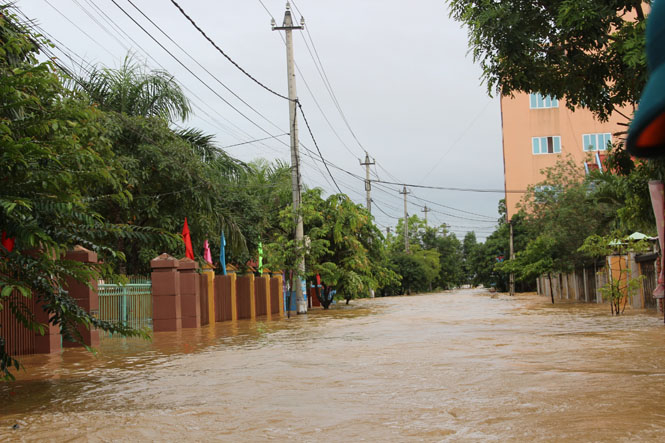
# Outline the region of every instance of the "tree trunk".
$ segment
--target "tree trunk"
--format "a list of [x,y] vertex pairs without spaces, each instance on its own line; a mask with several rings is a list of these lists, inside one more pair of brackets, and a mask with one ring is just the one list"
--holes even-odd
[[551,301],[553,305],[554,303],[554,299],[553,290],[551,273],[548,273],[548,277],[550,289]]

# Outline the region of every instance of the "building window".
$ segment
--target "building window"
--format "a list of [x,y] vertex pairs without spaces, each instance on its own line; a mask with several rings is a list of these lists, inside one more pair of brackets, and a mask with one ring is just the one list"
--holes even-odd
[[611,144],[612,138],[610,133],[599,133],[595,134],[587,134],[583,135],[583,151],[603,151],[607,150],[608,144]]
[[533,109],[558,108],[558,99],[554,97],[550,96],[544,96],[539,93],[530,93],[530,108]]
[[561,140],[560,136],[551,136],[547,137],[532,137],[532,150],[533,154],[544,154],[561,153]]

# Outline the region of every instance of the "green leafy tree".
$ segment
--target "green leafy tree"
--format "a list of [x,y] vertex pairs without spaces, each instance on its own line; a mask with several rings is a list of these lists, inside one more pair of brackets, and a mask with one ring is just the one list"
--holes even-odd
[[645,240],[635,241],[621,237],[617,231],[612,234],[605,236],[593,235],[588,237],[580,248],[580,251],[595,259],[602,257],[603,258],[616,254],[619,258],[613,262],[617,264],[617,277],[611,269],[608,270],[609,279],[607,283],[599,289],[604,299],[610,302],[612,315],[619,315],[624,313],[628,297],[639,292],[641,286],[641,282],[645,277],[641,275],[637,278],[632,278],[630,269],[624,259],[629,253],[645,252],[650,248]]
[[514,273],[517,279],[523,281],[532,281],[541,275],[548,275],[550,287],[551,302],[554,303],[554,297],[552,287],[552,272],[555,272],[556,241],[550,236],[544,234],[529,242],[525,249],[517,253],[514,259],[503,262],[496,265],[494,268],[505,273],[505,274]]
[[555,0],[539,1],[449,0],[452,17],[466,25],[469,30],[469,44],[475,60],[480,63],[490,93],[497,91],[507,96],[515,92],[538,92],[565,99],[569,107],[582,106],[591,110],[602,120],[625,107],[637,103],[646,81],[647,70],[645,52],[645,5],[652,2],[637,0]]
[[542,171],[545,178],[541,183],[529,187],[523,202],[525,220],[531,241],[544,234],[553,239],[554,243],[552,250],[554,263],[554,271],[559,272],[567,272],[585,263],[586,257],[578,249],[589,235],[596,234],[606,234],[612,230],[616,222],[617,206],[600,198],[594,189],[593,183],[585,179],[581,170],[571,158],[566,158],[555,165]]
[[[75,93],[66,89],[51,63],[39,63],[36,58],[38,45],[48,44],[21,27],[5,6],[0,8],[0,88],[2,99],[0,114],[0,231],[16,241],[12,251],[0,246],[0,309],[8,309],[24,328],[43,334],[46,326],[37,322],[34,314],[26,305],[31,297],[38,308],[47,311],[51,324],[58,325],[65,340],[80,341],[79,325],[129,336],[147,336],[146,331],[137,331],[123,325],[101,321],[80,307],[67,293],[66,278],[85,283],[111,274],[108,264],[89,265],[65,259],[64,254],[78,245],[97,252],[106,263],[110,260],[124,258],[112,246],[117,239],[160,242],[172,246],[174,238],[151,229],[119,224],[111,224],[90,207],[97,196],[93,191],[100,188],[108,189],[115,198],[125,198],[122,190],[124,177],[108,143],[105,115]],[[12,368],[19,369],[19,362],[7,352],[4,339],[0,338],[0,378],[9,379],[13,377]]]
[[[220,232],[224,231],[228,242],[228,250],[233,256],[245,258],[239,262],[243,266],[251,254],[249,250],[256,251],[260,236],[253,210],[260,205],[243,187],[243,179],[247,174],[247,167],[216,147],[212,136],[196,129],[172,129],[171,124],[187,118],[191,110],[189,101],[171,75],[163,71],[148,71],[139,63],[128,57],[119,69],[94,67],[88,77],[75,79],[75,85],[93,104],[106,112],[109,139],[117,161],[126,172],[125,193],[118,197],[112,194],[106,189],[100,189],[98,193],[109,197],[95,201],[95,208],[108,219],[118,223],[156,227],[176,233],[181,231],[184,219],[188,219],[194,245],[200,245],[208,238],[213,248],[218,248]],[[147,242],[126,242],[121,238],[116,247],[125,253],[128,263],[116,263],[120,270],[131,274],[149,272],[149,260],[163,251],[158,244]],[[181,245],[171,253],[182,254],[185,248]]]
[[[334,287],[337,294],[348,302],[354,298],[367,296],[370,291],[395,282],[399,278],[386,264],[385,246],[380,232],[372,222],[371,217],[362,206],[354,204],[346,195],[334,194],[323,200],[320,189],[311,189],[304,193],[301,208],[306,238],[301,245],[292,240],[296,220],[290,207],[282,211],[281,218],[282,231],[267,248],[270,266],[283,268],[289,274],[314,281],[316,273],[320,275],[324,286],[320,301],[326,310],[332,300],[330,294]],[[296,267],[297,258],[304,253],[306,264],[306,275],[298,275]]]
[[465,283],[474,284],[479,270],[477,266],[474,264],[479,254],[478,250],[479,246],[476,237],[475,232],[471,231],[466,233],[462,243],[462,251],[463,269],[465,277]]

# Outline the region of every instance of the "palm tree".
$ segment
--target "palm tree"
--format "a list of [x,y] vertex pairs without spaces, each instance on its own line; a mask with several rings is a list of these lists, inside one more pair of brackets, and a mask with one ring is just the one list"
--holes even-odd
[[[156,226],[175,233],[181,228],[184,217],[188,215],[193,237],[214,239],[224,229],[231,250],[244,252],[247,248],[242,224],[237,221],[240,205],[228,205],[228,191],[247,172],[247,166],[215,146],[214,137],[194,128],[180,128],[175,121],[185,121],[191,113],[191,104],[172,75],[164,71],[148,69],[128,55],[119,69],[96,67],[90,69],[86,78],[76,79],[76,88],[82,91],[95,104],[109,115],[110,136],[117,159],[127,173],[127,191],[132,194],[124,201],[101,200],[98,204],[100,212],[117,222],[141,226]],[[120,263],[120,271],[145,272],[150,254],[158,254],[153,245],[137,243],[130,244],[120,241],[117,248],[127,254],[127,267]]]
[[160,117],[170,122],[177,120],[185,121],[191,112],[191,104],[172,75],[162,70],[156,70],[146,71],[145,67],[128,55],[119,69],[111,69],[104,67],[92,67],[87,78],[77,78],[76,83],[78,88],[83,90],[102,110],[119,112],[131,116],[154,117]]

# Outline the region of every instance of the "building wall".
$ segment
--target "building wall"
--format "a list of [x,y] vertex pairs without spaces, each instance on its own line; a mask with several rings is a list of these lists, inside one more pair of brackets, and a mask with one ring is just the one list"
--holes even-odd
[[[502,97],[501,102],[505,177],[505,190],[510,191],[525,191],[528,185],[537,183],[543,180],[540,170],[553,165],[569,152],[583,170],[585,160],[596,153],[585,152],[583,148],[583,134],[609,133],[614,134],[626,128],[616,123],[627,121],[621,115],[614,115],[608,122],[602,123],[594,119],[590,111],[578,109],[573,112],[566,107],[563,99],[558,100],[558,108],[549,108],[531,109],[530,94],[517,94],[513,97]],[[548,137],[559,136],[561,143],[561,153],[533,154],[532,137]],[[506,201],[509,220],[517,211],[517,205],[523,196],[523,192],[517,193],[506,192]],[[612,142],[617,139],[613,134]]]

